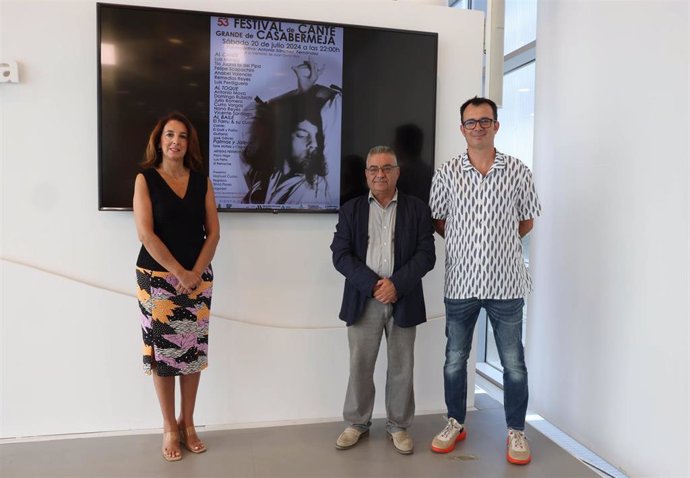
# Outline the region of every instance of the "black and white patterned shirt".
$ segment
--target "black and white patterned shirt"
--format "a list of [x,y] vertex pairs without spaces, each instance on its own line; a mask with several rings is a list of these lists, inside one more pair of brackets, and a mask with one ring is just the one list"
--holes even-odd
[[518,222],[540,216],[541,208],[530,170],[526,165],[516,158],[496,151],[495,162],[485,177],[473,167],[466,153],[443,164],[434,174],[430,196],[430,206],[433,218],[445,220],[445,297],[453,299],[475,298],[484,299],[512,299],[526,296],[531,291],[531,281],[524,263],[521,239],[518,232]]

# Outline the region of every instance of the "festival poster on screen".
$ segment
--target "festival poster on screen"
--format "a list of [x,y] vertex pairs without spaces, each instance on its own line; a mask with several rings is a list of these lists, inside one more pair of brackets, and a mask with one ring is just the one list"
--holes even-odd
[[209,171],[219,208],[234,209],[301,209],[334,210],[338,208],[340,192],[340,153],[342,110],[343,31],[341,27],[260,19],[227,17],[211,17],[211,47],[209,155]]

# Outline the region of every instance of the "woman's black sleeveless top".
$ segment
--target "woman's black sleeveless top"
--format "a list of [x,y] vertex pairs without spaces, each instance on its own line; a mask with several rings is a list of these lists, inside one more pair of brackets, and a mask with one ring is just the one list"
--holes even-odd
[[[146,180],[152,205],[154,232],[167,247],[175,259],[186,269],[192,269],[199,255],[205,239],[205,200],[207,189],[207,179],[205,175],[190,170],[188,186],[184,198],[180,198],[170,187],[156,170],[152,168],[144,171],[143,174]],[[153,259],[142,244],[136,266],[146,269],[156,271],[167,271],[163,266]]]

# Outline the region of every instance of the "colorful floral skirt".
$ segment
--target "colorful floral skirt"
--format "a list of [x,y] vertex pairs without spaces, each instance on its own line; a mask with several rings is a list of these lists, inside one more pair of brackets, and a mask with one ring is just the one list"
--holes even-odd
[[177,279],[172,273],[155,271],[137,268],[138,297],[143,338],[143,363],[145,373],[150,374],[154,363],[158,376],[171,376],[192,374],[207,368],[208,334],[213,281],[213,273],[210,265],[202,275],[202,282],[191,294],[178,294],[175,288],[178,283]]

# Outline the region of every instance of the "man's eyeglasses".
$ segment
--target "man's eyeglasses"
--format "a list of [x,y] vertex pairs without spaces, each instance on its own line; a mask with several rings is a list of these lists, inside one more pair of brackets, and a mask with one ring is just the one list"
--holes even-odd
[[381,167],[377,166],[371,166],[365,169],[370,174],[374,175],[380,173],[378,172],[383,172],[384,174],[388,174],[392,172],[394,169],[398,168],[398,166],[390,165],[386,165]]
[[462,124],[465,129],[470,130],[474,130],[478,123],[482,129],[486,129],[493,125],[496,120],[489,118],[480,118],[479,120],[471,119],[466,120]]

